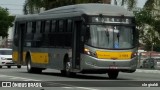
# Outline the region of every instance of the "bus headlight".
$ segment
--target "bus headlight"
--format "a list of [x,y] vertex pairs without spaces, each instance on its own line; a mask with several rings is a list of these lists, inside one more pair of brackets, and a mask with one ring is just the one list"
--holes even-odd
[[84,51],[85,54],[95,57],[97,57],[96,53],[89,50],[90,49],[85,48]]

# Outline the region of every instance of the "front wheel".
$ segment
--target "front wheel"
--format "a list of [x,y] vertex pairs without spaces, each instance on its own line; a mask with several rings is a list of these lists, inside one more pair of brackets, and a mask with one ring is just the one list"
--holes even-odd
[[34,71],[32,66],[31,65],[31,60],[28,60],[27,63],[27,72],[29,73],[33,73]]
[[60,73],[65,73],[67,77],[68,76],[71,77],[76,76],[76,73],[75,72],[71,72],[71,62],[69,61],[68,60],[65,64],[65,70]]
[[32,67],[31,60],[28,60],[27,63],[27,72],[30,73],[42,73],[42,68],[38,68]]
[[110,79],[117,79],[119,72],[120,71],[111,71],[107,73],[109,74],[108,75]]

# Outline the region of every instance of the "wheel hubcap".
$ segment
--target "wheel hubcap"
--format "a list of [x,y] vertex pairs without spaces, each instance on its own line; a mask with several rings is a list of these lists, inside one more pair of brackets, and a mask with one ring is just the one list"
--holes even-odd
[[28,65],[28,70],[32,69],[31,68],[30,61],[28,61],[27,67]]
[[66,65],[66,71],[70,71],[71,66],[70,62],[67,62]]

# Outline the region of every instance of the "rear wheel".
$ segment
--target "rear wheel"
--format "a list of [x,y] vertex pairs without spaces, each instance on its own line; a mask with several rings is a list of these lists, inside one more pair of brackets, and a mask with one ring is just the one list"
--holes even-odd
[[42,72],[42,68],[38,68],[32,67],[31,59],[30,58],[27,62],[27,72],[30,73],[41,73]]
[[111,71],[107,73],[109,74],[108,75],[110,79],[117,79],[119,72],[120,71]]
[[0,66],[1,69],[3,67],[1,66]]
[[64,75],[71,77],[76,76],[76,73],[75,72],[71,72],[71,63],[69,59],[70,58],[66,58],[66,61],[64,63],[64,70],[61,70],[61,74]]
[[33,67],[31,65],[31,61],[30,58],[27,62],[27,72],[29,73],[33,73],[34,71]]
[[67,61],[65,65],[66,76],[73,77],[77,74],[75,72],[71,72],[71,62],[69,61]]

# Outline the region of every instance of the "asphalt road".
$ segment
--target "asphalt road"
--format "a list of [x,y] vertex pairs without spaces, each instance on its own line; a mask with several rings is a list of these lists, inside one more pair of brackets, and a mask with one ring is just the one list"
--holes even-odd
[[[109,79],[107,74],[79,74],[75,77],[73,78],[62,76],[59,71],[51,69],[44,70],[42,74],[33,74],[27,73],[26,68],[25,66],[20,69],[15,68],[17,67],[11,67],[13,68],[9,69],[6,67],[1,68],[0,71],[0,81],[1,81],[5,82],[10,81],[18,83],[23,83],[31,81],[36,81],[42,84],[42,85],[46,85],[46,87],[30,88],[15,88],[17,87],[11,88],[6,87],[2,88],[1,86],[0,90],[11,90],[9,89],[16,90],[65,90],[63,89],[70,90],[115,90],[119,89],[126,90],[137,90],[135,89],[142,90],[151,90],[149,89],[155,90],[159,90],[160,88],[158,87],[148,87],[149,85],[151,86],[152,85],[156,86],[156,85],[160,86],[160,70],[142,70],[138,69],[135,73],[120,73],[118,79],[116,80]],[[47,82],[42,82],[45,81]]]

